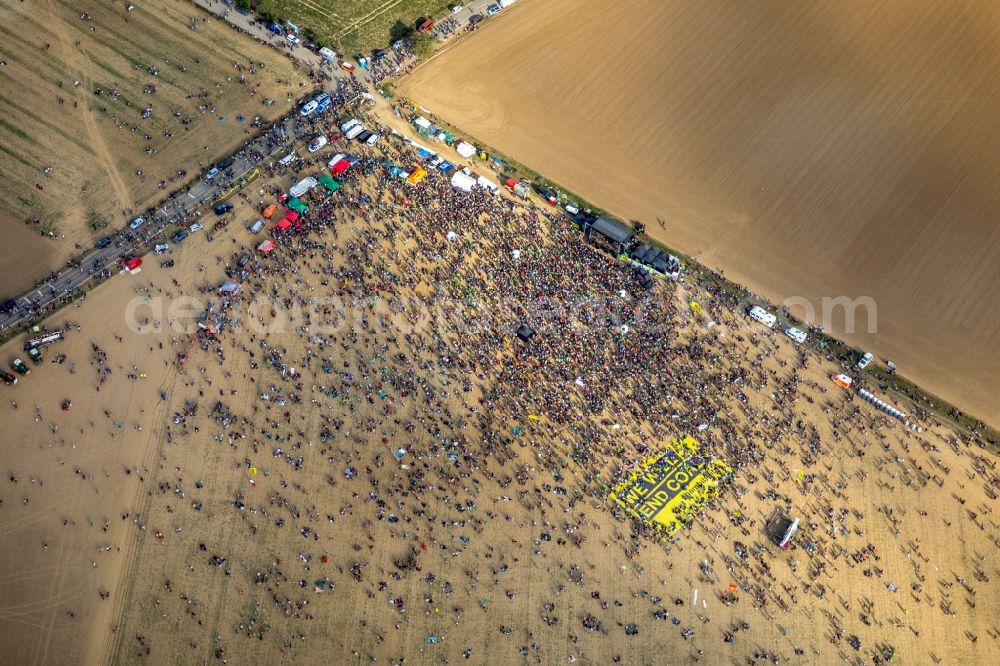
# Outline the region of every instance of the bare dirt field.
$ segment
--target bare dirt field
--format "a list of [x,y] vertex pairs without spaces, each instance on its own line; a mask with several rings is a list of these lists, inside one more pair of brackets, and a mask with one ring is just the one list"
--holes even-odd
[[[287,94],[298,94],[304,76],[276,51],[259,46],[187,3],[150,0],[135,3],[132,12],[125,11],[127,3],[99,0],[81,5],[53,0],[26,2],[11,1],[0,4],[0,30],[6,37],[0,49],[0,98],[4,111],[0,126],[0,175],[4,183],[0,206],[0,226],[6,238],[0,250],[0,285],[7,298],[58,267],[96,238],[126,223],[129,209],[138,214],[162,195],[194,175],[204,166],[238,146],[258,114],[265,121],[276,118],[288,107]],[[192,17],[198,18],[197,29],[192,29]]]
[[[349,170],[337,195],[309,194],[305,229],[276,235],[277,250],[251,258],[220,334],[193,345],[180,304],[197,315],[241,252],[260,242],[244,228],[271,193],[320,168],[344,143],[338,142],[234,197],[233,221],[209,242],[206,229],[171,249],[172,269],[149,257],[140,275],[118,275],[45,323],[68,332],[16,386],[0,386],[0,566],[0,647],[10,663],[477,663],[772,663],[872,663],[894,647],[900,664],[994,663],[998,656],[996,462],[985,450],[925,418],[923,433],[912,432],[828,381],[837,365],[744,318],[727,299],[682,282],[641,290],[630,270],[586,245],[568,221],[481,191],[460,194],[436,171],[416,187],[386,177],[382,159],[409,164],[415,153],[388,135],[377,148],[354,148],[365,161]],[[633,462],[677,435],[692,434],[738,471],[725,492],[670,543],[657,542],[613,507],[606,492]],[[763,534],[763,522],[778,506],[803,520],[793,550],[782,551]],[[698,300],[719,324],[710,328],[690,313],[689,300]],[[525,345],[511,331],[522,320],[540,331]],[[22,354],[17,340],[0,349],[0,363]],[[720,598],[732,582],[740,599],[729,606]],[[626,334],[608,318],[633,323]]]
[[842,310],[827,321],[827,329],[894,362],[917,383],[993,424],[1000,422],[1000,224],[1000,115],[995,112],[1000,76],[1000,4],[986,0],[810,3],[647,0],[612,3],[522,0],[477,34],[436,57],[403,82],[401,92],[444,119],[616,215],[643,220],[651,234],[777,302],[797,296],[812,303],[819,324],[823,297],[873,298],[877,306],[877,334],[869,334],[867,312],[860,309],[855,331],[846,333]]

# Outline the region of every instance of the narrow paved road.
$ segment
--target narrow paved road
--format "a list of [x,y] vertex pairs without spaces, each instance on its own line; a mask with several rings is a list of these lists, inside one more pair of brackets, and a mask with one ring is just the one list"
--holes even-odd
[[[231,157],[235,161],[228,169],[209,181],[202,180],[190,186],[187,192],[176,192],[145,216],[145,223],[136,230],[125,228],[112,235],[110,245],[92,250],[75,264],[64,268],[41,285],[16,298],[14,309],[0,314],[0,334],[48,314],[52,306],[71,299],[82,286],[126,258],[146,254],[156,242],[161,242],[168,226],[184,221],[191,212],[197,212],[204,203],[211,201],[232,184],[275,153],[284,149],[291,142],[311,135],[311,123],[300,121],[296,104],[290,114],[275,122],[268,131]],[[325,72],[334,80],[347,76],[340,69],[324,61],[322,57],[302,46],[291,46],[283,37],[274,35],[253,15],[244,15],[232,10],[220,0],[191,0],[197,4],[230,23],[237,29],[288,54],[308,67]],[[474,14],[486,15],[485,9],[493,0],[473,0],[460,11],[441,18],[451,18],[457,25],[451,34],[461,33]],[[368,71],[359,68],[354,75],[356,79],[369,85],[373,83]]]
[[289,143],[311,134],[311,124],[298,120],[298,114],[294,112],[271,125],[267,132],[247,145],[238,153],[232,156],[233,164],[210,181],[202,180],[192,185],[187,192],[178,192],[162,203],[150,214],[146,214],[144,224],[135,231],[126,227],[110,237],[112,242],[107,247],[93,250],[84,256],[77,265],[65,268],[48,281],[16,299],[16,309],[0,316],[0,333],[46,312],[50,304],[69,297],[83,285],[124,258],[145,254],[154,243],[161,240],[163,232],[171,225],[182,221],[272,155],[286,148]]

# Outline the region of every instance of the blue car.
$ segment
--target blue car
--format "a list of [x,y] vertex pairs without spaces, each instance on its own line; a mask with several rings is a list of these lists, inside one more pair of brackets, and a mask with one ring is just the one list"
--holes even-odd
[[188,236],[188,232],[185,230],[181,230],[173,235],[171,239],[174,244],[180,244]]
[[276,22],[271,22],[267,27],[270,31],[276,35],[281,35],[285,33],[284,29],[281,25]]
[[233,204],[226,202],[217,204],[214,208],[215,215],[222,215],[229,211],[233,209]]

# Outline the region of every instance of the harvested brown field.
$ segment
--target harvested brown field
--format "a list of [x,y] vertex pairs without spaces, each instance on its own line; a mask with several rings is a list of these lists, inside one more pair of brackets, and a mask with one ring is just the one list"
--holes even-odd
[[66,260],[127,221],[129,209],[139,213],[213,161],[239,146],[256,115],[268,122],[288,108],[287,93],[298,93],[303,76],[279,52],[257,45],[188,3],[148,0],[127,11],[125,3],[96,0],[85,5],[47,0],[35,2],[5,2],[0,5],[0,32],[7,36],[0,48],[0,98],[0,173],[4,193],[0,200],[0,226],[6,240],[0,248],[0,285],[5,299],[63,264]]
[[818,322],[822,297],[873,298],[877,305],[877,333],[869,335],[866,311],[848,332],[842,311],[835,314],[827,329],[898,364],[901,370],[929,390],[996,424],[1000,418],[1000,269],[1000,114],[995,113],[1000,74],[1000,5],[987,0],[808,3],[642,0],[608,3],[522,0],[471,38],[440,54],[405,81],[401,91],[437,115],[620,217],[640,219],[660,239],[777,301],[800,296],[815,304]]

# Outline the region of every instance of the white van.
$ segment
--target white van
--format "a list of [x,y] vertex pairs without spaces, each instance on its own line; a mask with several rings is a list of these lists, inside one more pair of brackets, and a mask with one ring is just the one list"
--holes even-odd
[[340,125],[341,132],[347,132],[352,128],[358,125],[360,121],[355,118],[353,118]]
[[784,331],[787,336],[793,340],[798,343],[803,343],[806,341],[807,337],[806,333],[799,329],[795,327],[789,327]]
[[288,155],[284,157],[279,160],[279,165],[286,166],[290,164],[296,160],[297,156],[295,152],[293,152]]
[[769,328],[772,328],[776,322],[776,316],[770,313],[758,306],[753,306],[748,313],[751,318],[763,324]]
[[364,126],[358,123],[348,130],[344,135],[346,139],[352,140],[362,133],[366,131]]

